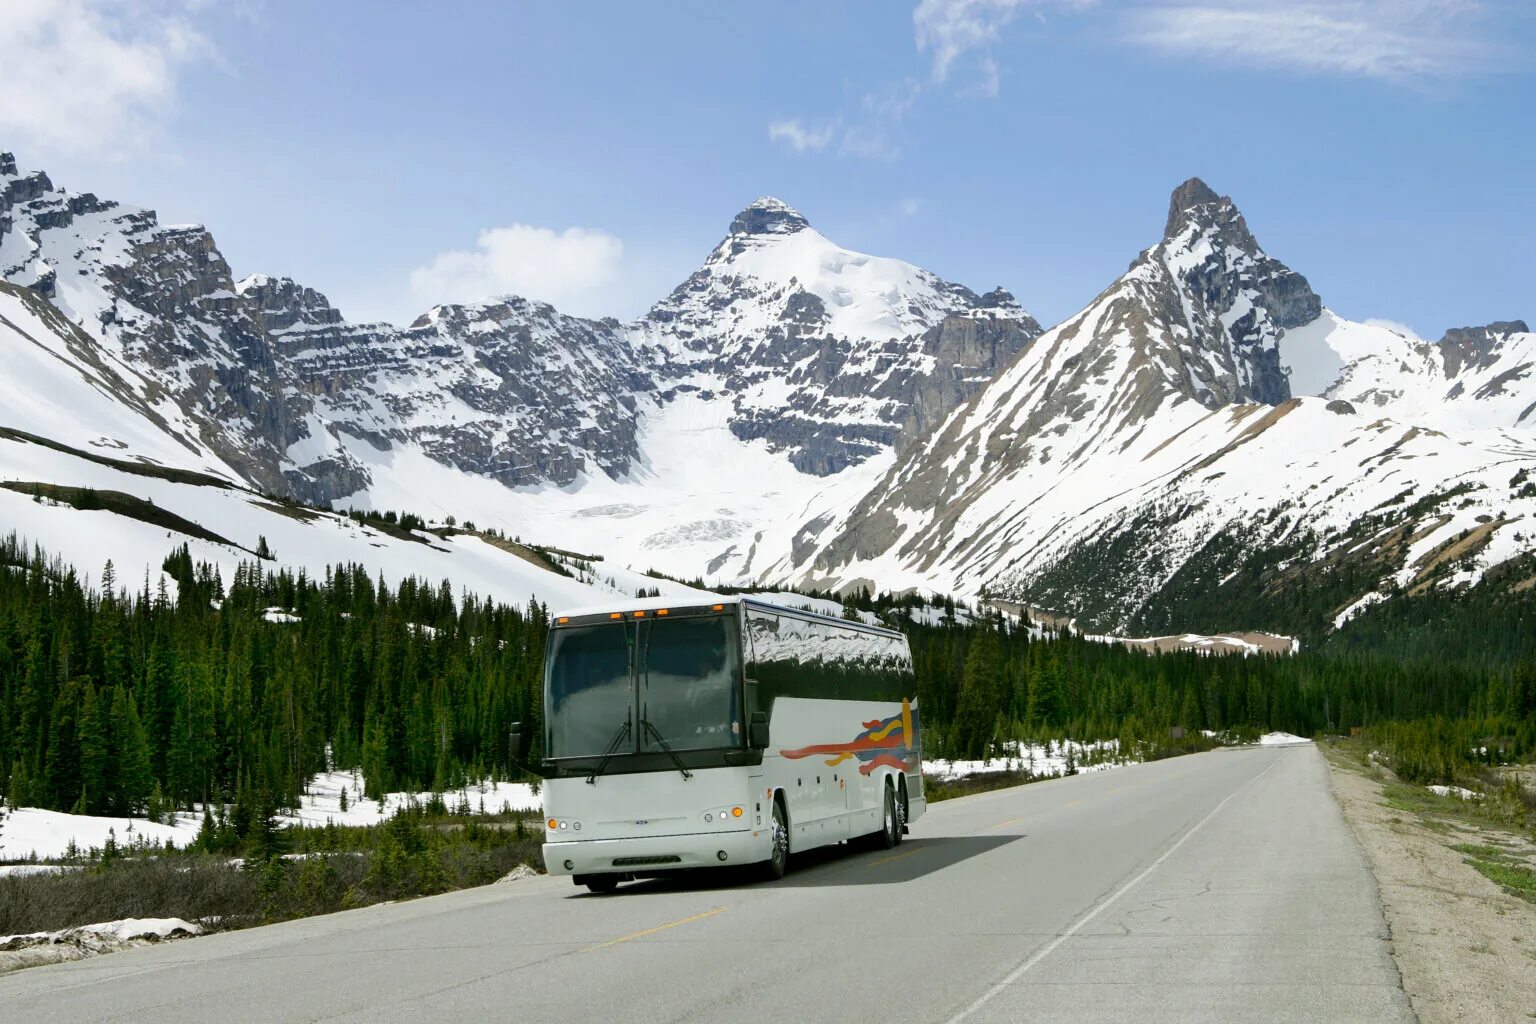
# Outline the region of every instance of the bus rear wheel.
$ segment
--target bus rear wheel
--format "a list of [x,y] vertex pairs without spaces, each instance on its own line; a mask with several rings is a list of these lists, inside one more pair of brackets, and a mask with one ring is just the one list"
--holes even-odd
[[775,799],[772,806],[770,835],[771,839],[771,847],[770,858],[763,864],[762,872],[764,879],[772,881],[783,878],[787,871],[788,863],[790,840],[787,818],[782,803]]
[[900,841],[899,823],[897,819],[896,803],[892,789],[888,784],[883,789],[883,801],[880,830],[866,837],[870,848],[876,850],[890,850]]

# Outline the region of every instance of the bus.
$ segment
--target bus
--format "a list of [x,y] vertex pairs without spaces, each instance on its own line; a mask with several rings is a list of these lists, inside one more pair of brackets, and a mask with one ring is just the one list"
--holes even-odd
[[[784,876],[791,853],[851,840],[877,849],[896,846],[925,808],[918,706],[910,648],[902,633],[739,596],[696,604],[653,598],[554,615],[546,652],[542,762],[546,868],[598,893],[612,893],[621,881],[683,869],[749,865],[768,880]],[[515,726],[514,751],[532,741]]]

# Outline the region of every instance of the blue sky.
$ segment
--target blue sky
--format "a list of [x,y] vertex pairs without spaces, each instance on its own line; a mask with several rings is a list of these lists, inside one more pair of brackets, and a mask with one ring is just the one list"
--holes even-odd
[[0,146],[69,187],[155,207],[166,221],[207,223],[237,273],[286,273],[327,293],[349,317],[407,320],[433,302],[518,290],[582,314],[634,316],[694,270],[741,206],[765,192],[795,204],[820,231],[847,247],[905,259],[982,290],[1001,283],[1048,324],[1079,309],[1161,235],[1169,190],[1192,174],[1235,199],[1266,250],[1302,273],[1341,315],[1397,320],[1432,338],[1448,327],[1536,313],[1536,18],[1523,0],[918,0],[906,2],[394,4],[170,0],[0,0]]

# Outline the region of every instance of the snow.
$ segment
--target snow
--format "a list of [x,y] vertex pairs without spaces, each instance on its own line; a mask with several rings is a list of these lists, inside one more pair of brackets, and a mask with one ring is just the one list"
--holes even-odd
[[185,812],[173,816],[170,823],[158,824],[139,818],[79,815],[22,806],[7,813],[0,834],[0,860],[20,861],[35,857],[41,859],[64,857],[72,841],[81,854],[104,847],[110,833],[120,847],[127,848],[140,840],[158,846],[168,841],[183,847],[195,838],[200,826],[200,815]]
[[1320,317],[1308,324],[1286,330],[1279,344],[1282,368],[1288,373],[1292,395],[1322,396],[1336,384],[1346,367],[1357,360],[1379,354],[1406,351],[1416,341],[1383,326],[1347,321],[1326,308]]
[[1472,790],[1463,787],[1442,785],[1428,785],[1427,789],[1439,796],[1446,797],[1455,797],[1462,800],[1477,800],[1482,799],[1482,795]]
[[38,932],[0,937],[0,951],[9,952],[34,946],[65,944],[78,944],[91,953],[108,952],[131,944],[160,941],[204,934],[204,926],[178,918],[129,918],[48,932]]
[[[379,823],[400,807],[412,803],[426,803],[435,795],[428,791],[396,792],[385,794],[383,802],[363,797],[364,779],[356,772],[328,771],[314,776],[306,788],[299,811],[285,816],[286,822],[317,826],[333,823],[339,825],[373,825]],[[482,805],[486,814],[500,814],[506,805],[515,811],[540,809],[542,805],[540,797],[529,784],[488,780],[438,794],[451,811],[466,800],[472,813],[480,813]],[[348,809],[341,811],[340,798],[344,788],[348,795]]]
[[[1067,750],[1071,751],[1078,773],[1107,770],[1129,762],[1119,758],[1118,744],[1114,739],[1084,743],[1073,741],[1052,742],[1046,745],[1022,743],[1011,741],[1003,745],[1003,755],[984,760],[959,760],[937,759],[922,761],[925,776],[946,780],[959,779],[974,775],[1006,771],[1027,771],[1038,777],[1062,776],[1066,773]],[[1096,756],[1106,759],[1094,764],[1084,764],[1085,760]]]
[[[280,819],[287,825],[323,826],[328,823],[363,826],[380,824],[398,809],[411,803],[425,804],[435,795],[441,796],[451,812],[466,800],[472,813],[498,814],[508,807],[515,811],[540,809],[542,800],[530,784],[488,780],[438,794],[428,791],[388,792],[381,801],[363,797],[364,780],[358,772],[326,771],[312,777],[301,800],[300,810],[284,812]],[[140,841],[157,847],[168,841],[181,848],[194,841],[202,823],[202,810],[171,814],[164,825],[141,818],[76,815],[24,806],[7,814],[0,832],[0,861],[63,858],[72,842],[81,854],[103,847],[110,833],[124,850]],[[340,810],[342,789],[348,793],[348,810]]]
[[1283,732],[1272,732],[1262,735],[1256,743],[1260,746],[1288,746],[1303,745],[1313,743],[1310,739]]

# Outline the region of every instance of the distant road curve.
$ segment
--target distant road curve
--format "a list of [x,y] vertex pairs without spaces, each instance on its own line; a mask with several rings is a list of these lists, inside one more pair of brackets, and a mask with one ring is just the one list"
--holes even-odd
[[1323,758],[1309,746],[1217,751],[936,803],[897,849],[879,853],[820,851],[799,858],[782,883],[757,884],[716,877],[633,883],[611,897],[591,896],[565,879],[536,879],[127,952],[0,977],[0,1017],[9,1022],[219,1022],[617,1021],[966,1022],[1010,1021],[1413,1022],[1394,964],[1374,880],[1332,797]]

